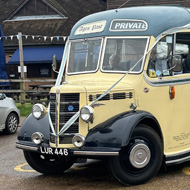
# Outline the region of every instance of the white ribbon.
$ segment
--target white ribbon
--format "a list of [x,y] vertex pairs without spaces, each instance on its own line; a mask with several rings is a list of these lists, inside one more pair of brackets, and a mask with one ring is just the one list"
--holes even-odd
[[[157,35],[156,40],[155,42],[143,56],[144,57],[142,57],[137,61],[135,65],[130,68],[119,80],[115,83],[104,93],[91,103],[88,105],[91,106],[94,104],[109,93],[122,79],[126,77],[126,75],[132,71],[145,57],[154,47],[157,43],[162,37],[164,35],[176,33],[178,31],[183,30],[190,27],[190,24],[189,24],[181,27],[174,28],[166,31],[162,33],[158,36]],[[59,136],[67,130],[78,118],[80,114],[80,111],[78,111],[75,115],[71,117],[61,129],[57,135],[53,134],[55,136]],[[64,61],[64,66],[65,64],[65,59]],[[66,52],[65,55],[66,57]],[[63,74],[63,71],[62,72]]]

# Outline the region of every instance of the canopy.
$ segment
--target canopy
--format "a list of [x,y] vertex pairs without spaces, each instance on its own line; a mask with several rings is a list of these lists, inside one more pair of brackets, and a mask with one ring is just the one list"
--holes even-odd
[[[3,38],[1,38],[0,43],[0,79],[8,79],[7,74],[5,71],[6,65],[6,61],[4,49],[3,42]],[[0,82],[0,85],[6,85],[10,83],[7,82]],[[3,37],[3,33],[0,25],[0,37]]]
[[[52,56],[55,55],[56,55],[57,59],[58,64],[59,63],[61,62],[64,49],[64,47],[56,47],[50,46],[52,47],[27,47],[23,48],[23,52],[24,64],[31,64],[48,63],[52,63]],[[17,49],[9,61],[8,64],[20,64],[20,62],[19,49]]]

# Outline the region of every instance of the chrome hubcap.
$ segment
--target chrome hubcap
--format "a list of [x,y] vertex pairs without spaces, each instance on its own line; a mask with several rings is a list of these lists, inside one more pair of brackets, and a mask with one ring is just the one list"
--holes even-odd
[[130,162],[133,167],[138,168],[142,168],[148,165],[149,162],[151,157],[151,153],[149,147],[147,145],[143,144],[138,144],[134,146],[131,151],[129,157]]
[[12,115],[9,119],[8,126],[10,131],[13,132],[16,130],[17,130],[18,122],[17,123],[17,118],[13,116]]

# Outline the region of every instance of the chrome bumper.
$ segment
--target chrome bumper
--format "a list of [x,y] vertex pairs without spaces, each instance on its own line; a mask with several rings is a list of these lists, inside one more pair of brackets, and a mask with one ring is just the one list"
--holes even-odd
[[[119,151],[94,151],[84,150],[86,151],[82,150],[70,150],[71,154],[71,155],[78,156],[76,155],[81,156],[117,156],[119,155]],[[26,145],[16,143],[16,148],[17,148],[29,151],[34,151],[39,152],[39,148],[37,147]]]

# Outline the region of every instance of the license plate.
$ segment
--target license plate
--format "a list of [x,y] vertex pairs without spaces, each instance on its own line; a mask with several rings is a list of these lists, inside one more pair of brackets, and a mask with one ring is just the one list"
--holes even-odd
[[40,151],[42,154],[55,155],[60,156],[58,155],[64,156],[68,156],[69,152],[68,154],[68,149],[57,148],[45,147],[40,147]]

